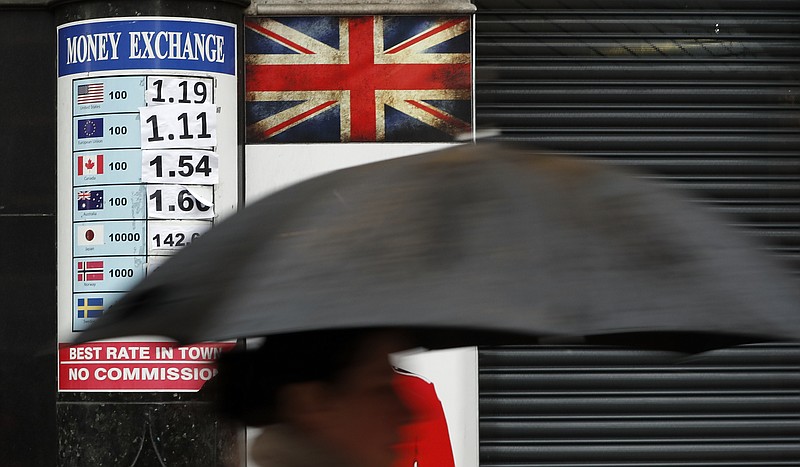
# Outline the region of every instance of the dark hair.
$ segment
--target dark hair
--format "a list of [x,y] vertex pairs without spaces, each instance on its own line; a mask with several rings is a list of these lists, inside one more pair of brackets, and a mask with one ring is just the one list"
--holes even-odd
[[218,410],[228,418],[252,426],[259,426],[278,422],[276,397],[280,389],[287,384],[316,381],[333,383],[343,370],[352,364],[360,345],[368,334],[362,330],[337,330],[278,335],[266,337],[262,346],[254,350],[239,349],[224,353],[218,360],[218,373],[211,382]]

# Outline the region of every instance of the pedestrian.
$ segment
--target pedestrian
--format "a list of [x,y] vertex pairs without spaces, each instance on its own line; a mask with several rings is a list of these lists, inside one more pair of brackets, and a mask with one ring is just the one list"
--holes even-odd
[[409,420],[409,412],[398,396],[393,383],[395,374],[389,361],[389,354],[413,347],[405,335],[394,331],[369,331],[343,330],[269,336],[257,350],[231,352],[221,357],[215,383],[218,404],[223,414],[234,420],[250,426],[264,427],[250,447],[250,458],[260,467],[391,467],[395,460],[400,427]]

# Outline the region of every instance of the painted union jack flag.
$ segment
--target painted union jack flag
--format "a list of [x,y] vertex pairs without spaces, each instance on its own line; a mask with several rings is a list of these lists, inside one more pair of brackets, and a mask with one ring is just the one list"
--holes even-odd
[[374,142],[428,142],[451,141],[457,136],[472,131],[470,17],[387,16],[383,17],[306,17],[250,18],[245,25],[247,143]]

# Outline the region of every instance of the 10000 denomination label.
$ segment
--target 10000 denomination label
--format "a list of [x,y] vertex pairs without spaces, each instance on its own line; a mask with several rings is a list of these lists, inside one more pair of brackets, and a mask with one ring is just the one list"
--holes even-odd
[[146,254],[146,220],[135,221],[106,221],[75,223],[74,228],[75,237],[74,248],[74,256],[95,256],[142,255]]

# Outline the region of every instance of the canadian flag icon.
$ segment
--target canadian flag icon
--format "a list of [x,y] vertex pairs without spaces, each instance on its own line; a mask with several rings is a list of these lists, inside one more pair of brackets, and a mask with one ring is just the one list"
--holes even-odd
[[104,167],[103,162],[103,154],[97,154],[93,155],[80,155],[77,159],[78,176],[87,175],[94,175],[103,174]]

